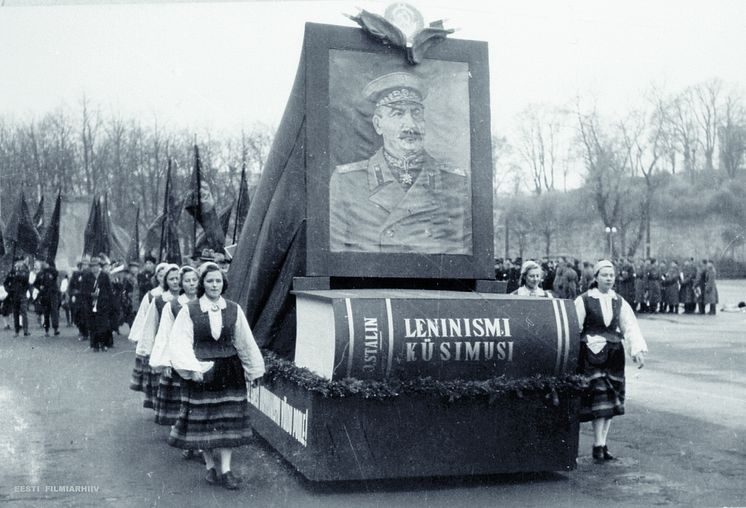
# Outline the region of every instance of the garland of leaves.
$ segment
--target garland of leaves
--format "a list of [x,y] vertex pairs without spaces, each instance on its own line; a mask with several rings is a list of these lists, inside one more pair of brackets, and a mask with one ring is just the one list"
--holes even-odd
[[389,399],[403,395],[417,395],[436,396],[451,402],[461,399],[470,399],[485,398],[492,402],[498,399],[508,397],[522,398],[539,396],[555,406],[559,405],[559,395],[576,396],[587,387],[587,378],[577,375],[567,375],[558,377],[539,375],[515,379],[510,379],[503,376],[484,380],[438,380],[428,377],[405,380],[392,379],[384,380],[362,380],[351,377],[332,382],[324,379],[305,368],[302,368],[270,351],[264,351],[266,370],[264,381],[270,383],[279,380],[287,381],[307,390],[329,398],[359,398],[377,400]]

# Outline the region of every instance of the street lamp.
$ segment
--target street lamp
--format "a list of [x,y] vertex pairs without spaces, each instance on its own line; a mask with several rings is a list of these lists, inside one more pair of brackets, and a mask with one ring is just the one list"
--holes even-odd
[[608,239],[608,249],[609,257],[610,259],[613,255],[613,235],[617,233],[617,228],[613,226],[609,227],[610,226],[606,226],[605,229]]

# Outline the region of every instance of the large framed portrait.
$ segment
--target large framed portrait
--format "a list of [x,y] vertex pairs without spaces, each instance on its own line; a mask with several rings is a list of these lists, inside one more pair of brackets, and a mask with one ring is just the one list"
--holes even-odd
[[432,49],[419,65],[408,65],[401,51],[375,42],[361,30],[308,24],[306,30],[305,53],[306,76],[307,258],[308,275],[350,277],[475,279],[494,278],[492,236],[492,181],[487,44],[473,41],[447,40]]

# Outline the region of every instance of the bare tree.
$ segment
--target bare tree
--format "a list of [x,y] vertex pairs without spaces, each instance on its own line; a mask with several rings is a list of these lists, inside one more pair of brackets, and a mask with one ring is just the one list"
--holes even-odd
[[528,166],[533,184],[533,189],[536,194],[540,194],[544,191],[553,191],[556,187],[556,175],[561,171],[560,167],[561,155],[564,151],[562,147],[562,141],[565,114],[559,109],[552,109],[539,105],[533,104],[525,108],[519,115],[519,124],[518,128],[519,138],[518,151]]
[[700,142],[703,148],[705,160],[705,169],[711,171],[714,169],[713,161],[717,137],[718,119],[719,101],[722,88],[722,82],[717,79],[713,79],[691,87],[688,92],[689,104],[691,105],[701,132]]
[[746,155],[746,113],[739,97],[732,94],[725,98],[720,117],[720,123],[718,131],[720,151],[719,152],[721,169],[725,171],[729,178],[735,178],[743,162]]

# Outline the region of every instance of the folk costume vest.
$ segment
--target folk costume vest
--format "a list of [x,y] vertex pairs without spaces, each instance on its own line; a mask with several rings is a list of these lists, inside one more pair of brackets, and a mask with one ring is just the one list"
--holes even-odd
[[607,326],[604,322],[600,299],[591,297],[587,293],[582,296],[584,305],[586,310],[586,316],[583,328],[581,333],[582,341],[587,341],[586,337],[589,335],[595,335],[604,337],[609,342],[621,342],[623,338],[619,331],[619,319],[622,303],[621,297],[612,298],[612,310],[613,314],[610,324]]
[[237,304],[226,300],[226,308],[221,311],[223,324],[219,339],[212,338],[209,319],[209,312],[202,312],[198,299],[188,304],[189,314],[193,323],[194,347],[195,356],[201,361],[206,361],[221,358],[225,358],[237,355],[237,351],[232,343],[234,335],[237,316]]

